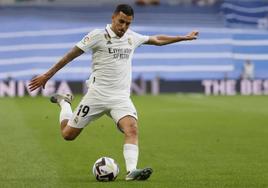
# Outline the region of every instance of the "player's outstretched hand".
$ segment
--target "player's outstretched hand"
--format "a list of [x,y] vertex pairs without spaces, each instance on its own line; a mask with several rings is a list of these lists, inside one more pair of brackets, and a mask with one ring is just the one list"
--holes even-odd
[[196,40],[198,36],[199,32],[197,31],[193,31],[191,32],[186,35],[186,39],[189,40]]
[[46,88],[45,87],[46,82],[50,79],[44,74],[42,75],[40,75],[36,77],[31,80],[28,86],[30,91],[32,92],[33,91],[39,88],[40,87]]

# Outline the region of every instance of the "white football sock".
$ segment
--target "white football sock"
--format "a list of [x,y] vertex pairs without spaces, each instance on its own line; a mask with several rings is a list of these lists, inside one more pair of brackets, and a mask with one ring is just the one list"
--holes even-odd
[[131,144],[124,144],[123,150],[123,154],[125,159],[126,167],[127,172],[131,171],[135,169],[136,169],[137,165],[138,159],[139,150],[137,145]]
[[64,120],[67,119],[69,119],[67,120],[71,119],[73,113],[72,112],[71,105],[67,102],[65,100],[61,100],[59,103],[59,104],[61,108],[60,115],[60,119],[59,117],[60,123]]

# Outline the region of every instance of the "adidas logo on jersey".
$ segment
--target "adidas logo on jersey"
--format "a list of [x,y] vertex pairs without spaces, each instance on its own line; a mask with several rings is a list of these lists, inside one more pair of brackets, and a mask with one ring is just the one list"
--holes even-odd
[[111,39],[111,37],[107,34],[104,35],[104,36],[107,41],[106,45],[107,44],[108,46],[108,44],[112,44]]

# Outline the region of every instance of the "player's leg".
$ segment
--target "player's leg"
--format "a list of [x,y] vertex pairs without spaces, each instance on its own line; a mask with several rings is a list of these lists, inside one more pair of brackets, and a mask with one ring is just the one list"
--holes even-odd
[[70,119],[72,118],[73,114],[71,107],[71,103],[73,99],[73,96],[70,94],[63,94],[65,95],[58,94],[54,94],[50,99],[50,100],[52,103],[56,103],[61,107],[60,116],[61,134],[65,140],[73,140],[79,135],[82,130],[82,128],[79,128],[71,127],[67,125]]
[[126,116],[120,119],[118,123],[119,129],[123,131],[125,136],[125,140],[124,144],[123,153],[126,163],[127,173],[126,180],[145,180],[149,178],[152,173],[152,169],[150,168],[137,169],[138,157],[139,153],[138,144],[138,126],[136,118],[133,117],[129,115]]
[[137,165],[139,152],[138,143],[138,128],[137,121],[134,117],[127,115],[119,120],[117,124],[119,129],[124,133],[124,140],[123,153],[125,160],[126,164],[126,168],[127,172],[129,172],[135,169],[136,169]]
[[121,131],[123,131],[123,132],[125,136],[125,144],[129,144],[138,145],[138,126],[136,118],[132,116],[128,115],[126,115],[118,121],[118,126]]
[[152,168],[137,169],[138,157],[139,153],[138,142],[138,130],[137,115],[136,110],[131,100],[130,99],[121,102],[118,104],[113,105],[113,107],[110,113],[110,114],[114,120],[117,124],[118,128],[123,132],[125,137],[123,149],[123,154],[125,159],[127,172],[126,180],[145,180],[149,178],[152,172]]
[[62,136],[65,140],[70,141],[74,140],[81,132],[84,129],[82,128],[76,128],[69,126],[68,125],[69,119],[64,119],[61,123],[61,132]]
[[87,95],[83,97],[83,98],[80,102],[77,108],[72,113],[71,105],[70,105],[73,97],[70,95],[64,95],[56,94],[51,97],[51,102],[60,104],[61,110],[60,115],[61,131],[62,135],[65,140],[73,140],[80,134],[84,127],[86,127],[92,121],[97,119],[103,115],[107,109],[106,110],[105,106],[102,101],[96,100],[95,97],[90,97],[92,96],[87,94]]

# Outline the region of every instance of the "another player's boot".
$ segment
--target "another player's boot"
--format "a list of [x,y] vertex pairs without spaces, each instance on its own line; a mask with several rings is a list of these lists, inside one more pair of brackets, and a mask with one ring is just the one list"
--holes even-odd
[[153,171],[152,168],[145,168],[143,169],[136,169],[129,172],[127,173],[129,174],[127,174],[125,179],[128,181],[135,180],[147,180],[149,178]]
[[72,96],[74,95],[68,94],[55,94],[50,97],[50,101],[53,103],[58,103],[58,105],[61,100],[65,100],[67,102],[71,104],[72,101],[74,97]]

